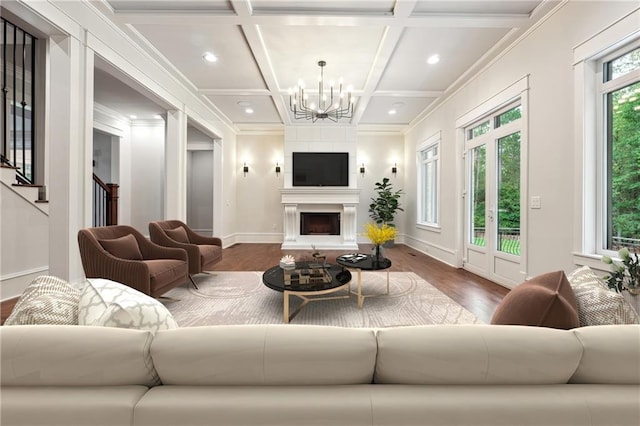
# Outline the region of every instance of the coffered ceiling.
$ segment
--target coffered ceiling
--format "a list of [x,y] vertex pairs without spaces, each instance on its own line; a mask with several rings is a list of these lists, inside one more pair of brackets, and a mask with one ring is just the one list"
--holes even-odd
[[[459,1],[405,0],[304,0],[290,1],[268,0],[102,0],[94,2],[98,9],[119,26],[181,80],[195,89],[210,106],[239,131],[282,129],[284,125],[298,124],[289,110],[288,90],[302,78],[309,89],[315,86],[319,73],[318,60],[326,60],[325,81],[342,79],[353,87],[356,98],[354,117],[346,122],[365,128],[400,131],[411,125],[441,96],[464,82],[466,77],[478,70],[559,2],[542,0]],[[206,51],[217,56],[217,62],[207,62],[202,58]],[[433,55],[438,55],[441,61],[432,65],[426,62]]]

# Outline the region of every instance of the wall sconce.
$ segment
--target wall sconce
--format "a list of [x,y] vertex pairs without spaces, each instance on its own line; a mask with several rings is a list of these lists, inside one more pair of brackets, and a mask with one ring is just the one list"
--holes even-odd
[[393,163],[395,164],[393,165],[391,171],[394,176],[397,174],[397,163]]
[[279,174],[281,171],[281,167],[280,167],[278,162],[276,162],[275,171],[276,175],[279,176]]
[[364,163],[362,163],[360,168],[360,172],[363,176],[365,174],[365,170]]
[[249,170],[249,168],[248,166],[245,161],[243,168],[243,171],[245,178],[247,174]]

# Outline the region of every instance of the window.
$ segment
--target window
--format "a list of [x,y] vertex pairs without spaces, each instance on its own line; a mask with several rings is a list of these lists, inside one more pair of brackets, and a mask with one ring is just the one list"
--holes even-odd
[[440,173],[439,169],[440,135],[438,134],[430,138],[418,147],[417,157],[419,174],[418,193],[418,223],[429,226],[438,226],[439,222],[439,179]]
[[614,52],[598,62],[599,73],[597,75],[600,99],[602,123],[599,133],[601,180],[599,199],[600,200],[599,247],[601,252],[616,251],[623,247],[640,247],[640,48],[636,45]]

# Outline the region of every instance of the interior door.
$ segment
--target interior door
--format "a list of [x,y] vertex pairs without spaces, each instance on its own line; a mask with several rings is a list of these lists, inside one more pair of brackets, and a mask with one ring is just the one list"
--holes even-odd
[[524,277],[521,266],[522,244],[521,208],[522,204],[521,138],[520,117],[508,121],[503,114],[514,111],[513,107],[485,119],[466,130],[465,156],[466,164],[464,267],[477,274],[510,287],[522,281]]

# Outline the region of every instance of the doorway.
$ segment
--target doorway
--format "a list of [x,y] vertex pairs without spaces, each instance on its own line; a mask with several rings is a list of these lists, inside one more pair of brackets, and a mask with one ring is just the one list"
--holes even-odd
[[492,280],[511,287],[523,280],[523,253],[524,239],[522,211],[525,197],[523,192],[522,141],[523,125],[522,108],[519,101],[482,118],[465,128],[465,218],[464,265],[466,269]]

